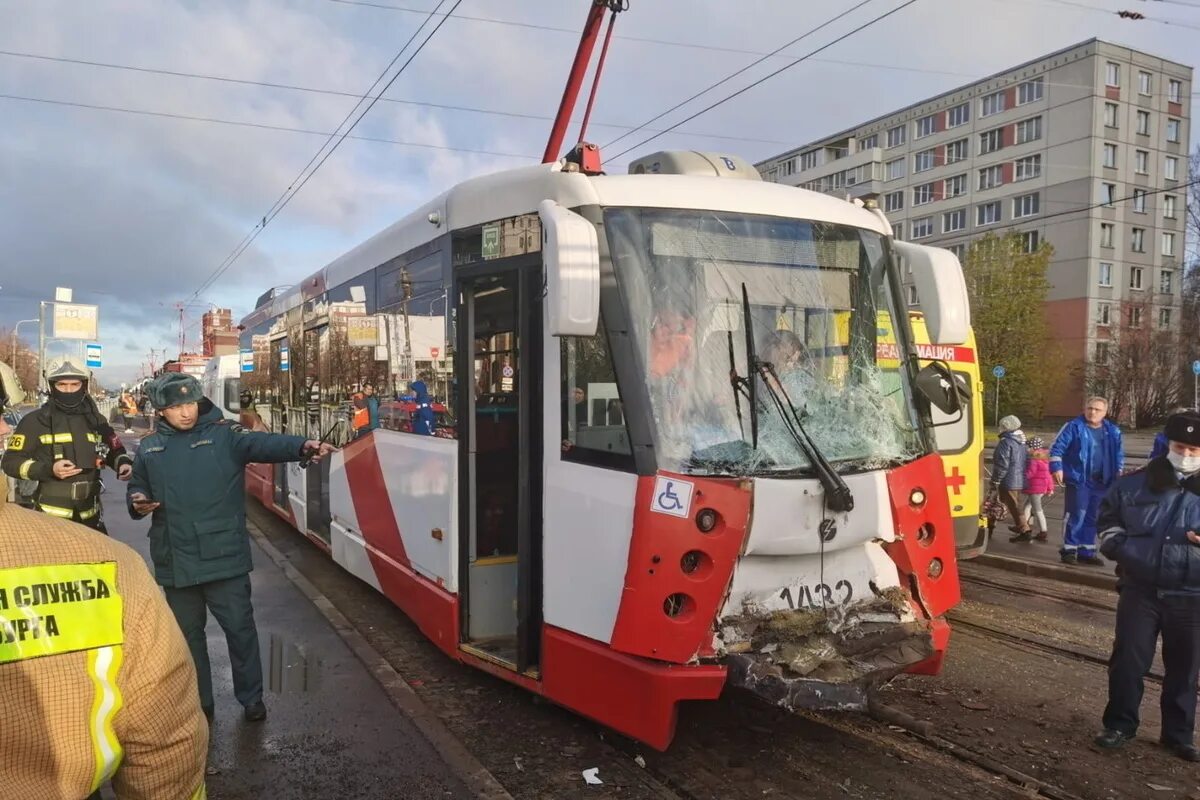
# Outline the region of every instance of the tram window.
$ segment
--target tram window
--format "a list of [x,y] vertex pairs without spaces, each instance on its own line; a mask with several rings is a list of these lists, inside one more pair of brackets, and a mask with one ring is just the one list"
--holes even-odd
[[561,410],[562,456],[564,460],[620,469],[633,470],[632,450],[626,426],[624,410],[618,389],[611,354],[601,320],[600,332],[594,337],[563,337],[561,348]]

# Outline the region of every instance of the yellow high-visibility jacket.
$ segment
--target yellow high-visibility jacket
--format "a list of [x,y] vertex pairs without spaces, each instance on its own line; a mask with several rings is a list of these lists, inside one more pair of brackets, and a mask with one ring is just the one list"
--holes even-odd
[[209,729],[199,705],[194,666],[179,627],[139,555],[130,548],[78,524],[7,504],[0,492],[0,694],[4,707],[0,738],[0,800],[42,798],[85,798],[109,779],[121,800],[202,800]]

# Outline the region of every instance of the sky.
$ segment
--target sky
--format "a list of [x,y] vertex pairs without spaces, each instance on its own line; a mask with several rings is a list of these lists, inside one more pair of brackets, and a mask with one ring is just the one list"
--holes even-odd
[[[212,303],[244,316],[268,287],[294,284],[428,199],[467,178],[539,161],[589,6],[588,0],[463,1],[352,133],[265,229],[212,286],[196,293],[264,216],[439,2],[428,0],[0,0],[0,265],[0,328],[38,315],[38,301],[52,298],[55,285],[72,287],[77,302],[98,304],[105,365],[98,376],[108,386],[137,378],[154,347],[159,362],[178,353],[179,303],[183,303],[188,350],[199,349],[199,315]],[[645,129],[605,149],[608,171],[622,171],[630,159],[662,149],[718,149],[755,161],[1094,36],[1190,65],[1200,30],[1200,0],[918,0],[650,143],[618,155],[650,135]],[[904,0],[831,0],[820,4],[758,0],[633,0],[618,20],[588,139],[602,145],[830,19],[827,26],[648,128],[663,128],[902,4]],[[1148,16],[1138,22],[1115,16],[1124,7]],[[24,325],[21,336],[36,345],[36,325]],[[290,89],[246,85],[246,81],[287,85]],[[434,16],[417,42],[444,17]]]

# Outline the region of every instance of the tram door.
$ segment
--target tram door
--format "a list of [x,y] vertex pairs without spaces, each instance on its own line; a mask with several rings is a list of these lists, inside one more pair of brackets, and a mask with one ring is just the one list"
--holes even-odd
[[512,268],[473,275],[460,281],[457,319],[461,516],[462,526],[460,566],[463,648],[479,657],[522,672],[537,666],[541,627],[541,363],[541,259],[516,258]]

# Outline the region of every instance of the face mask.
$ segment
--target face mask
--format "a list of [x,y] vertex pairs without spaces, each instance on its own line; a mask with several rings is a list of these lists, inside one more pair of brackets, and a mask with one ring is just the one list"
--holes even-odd
[[82,388],[73,392],[64,392],[52,387],[51,394],[56,406],[65,411],[72,411],[78,409],[86,396],[86,391]]
[[1174,468],[1178,471],[1185,474],[1189,474],[1200,470],[1200,456],[1184,456],[1174,451],[1168,451],[1167,458]]

